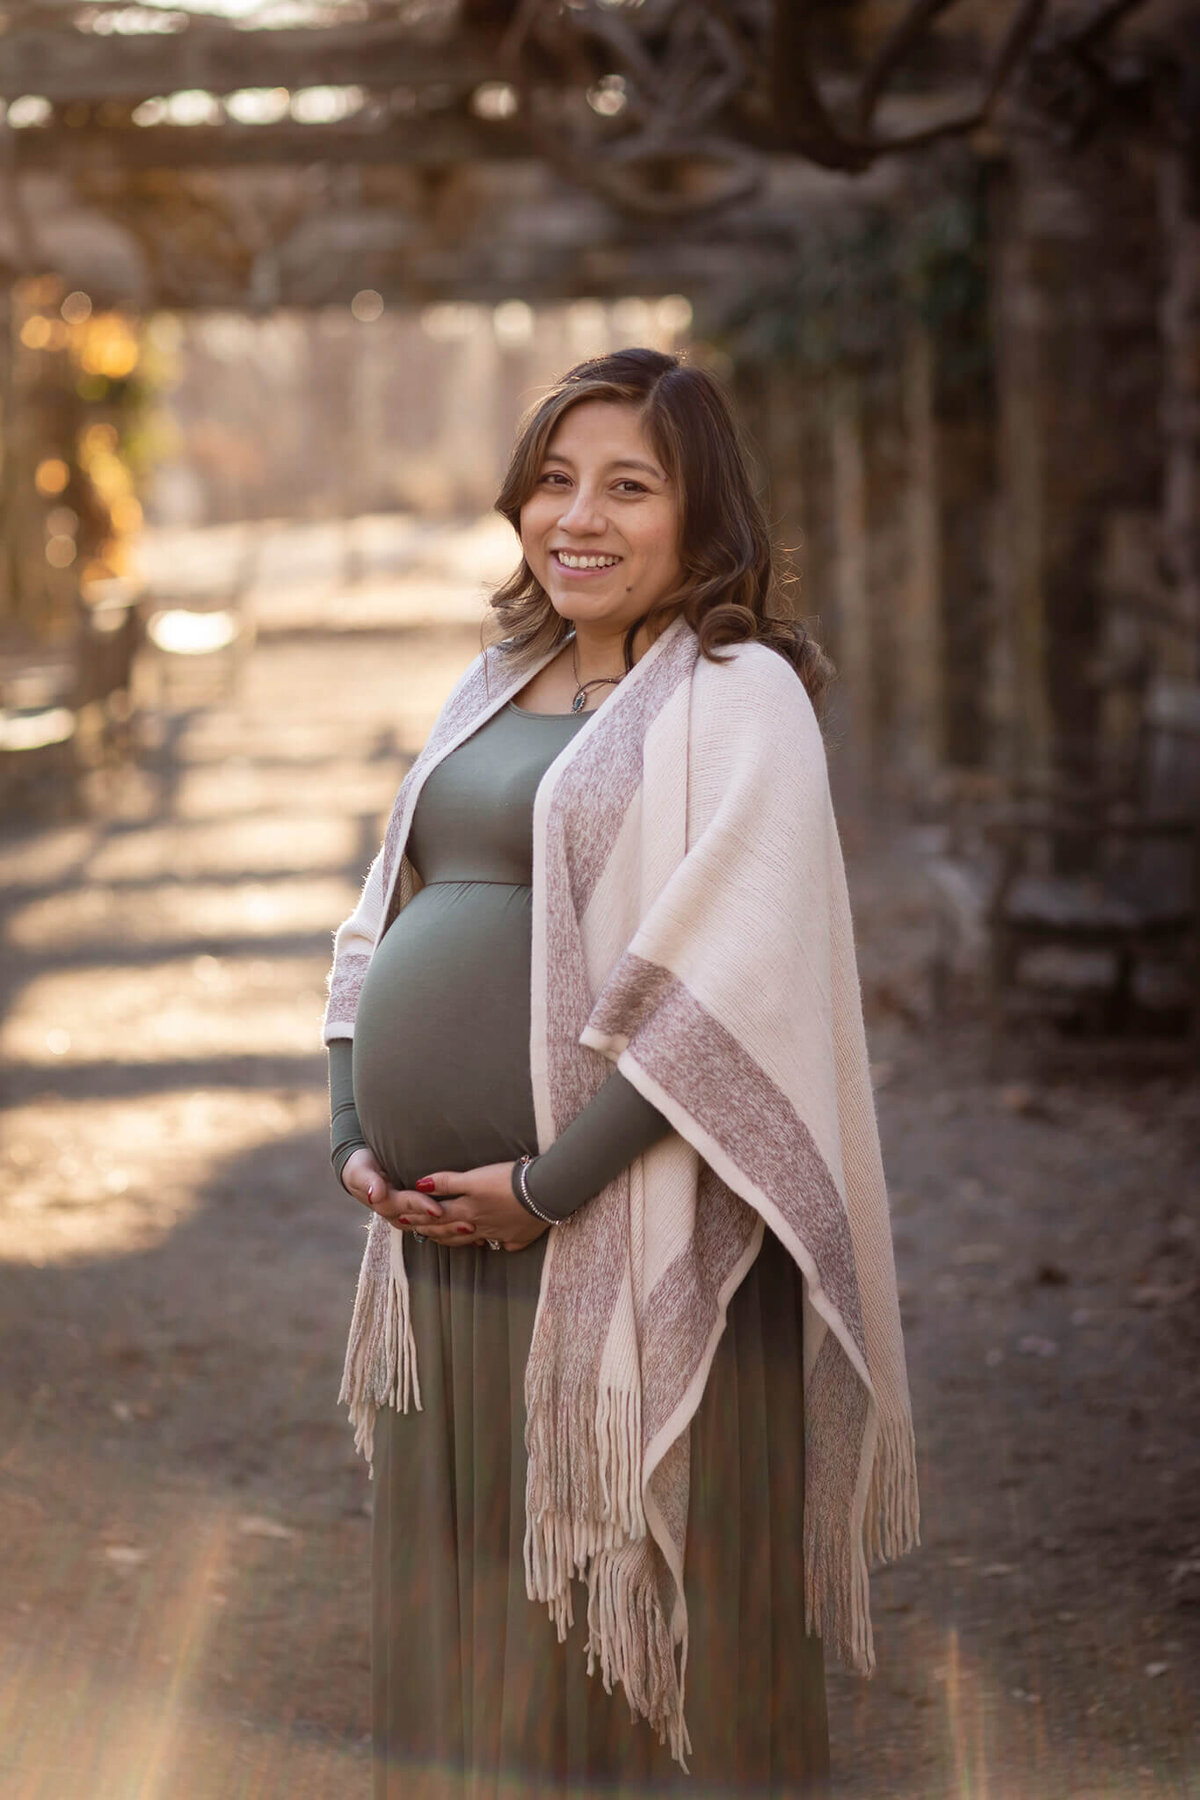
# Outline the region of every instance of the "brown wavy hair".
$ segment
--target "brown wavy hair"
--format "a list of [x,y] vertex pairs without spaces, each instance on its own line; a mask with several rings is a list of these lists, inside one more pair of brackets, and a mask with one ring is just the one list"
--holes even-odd
[[[647,436],[681,496],[680,558],[682,583],[627,629],[624,641],[626,672],[633,667],[633,642],[639,627],[648,623],[651,642],[681,609],[710,661],[723,662],[714,652],[719,646],[757,640],[781,654],[797,672],[819,716],[834,667],[802,623],[788,613],[764,511],[753,488],[748,459],[726,396],[711,375],[677,356],[645,348],[630,348],[582,362],[567,372],[523,418],[495,507],[520,535],[520,510],[535,488],[554,427],[570,408],[587,399],[633,405]],[[492,596],[481,639],[517,659],[548,654],[570,631],[523,557],[518,568]]]

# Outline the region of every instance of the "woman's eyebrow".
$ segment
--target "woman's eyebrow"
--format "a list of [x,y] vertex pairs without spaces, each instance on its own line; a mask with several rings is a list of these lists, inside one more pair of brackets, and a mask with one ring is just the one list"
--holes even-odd
[[[655,465],[636,459],[623,459],[615,459],[606,465],[606,469],[631,468],[645,472],[660,480],[666,480],[664,472]],[[558,462],[574,467],[571,458],[548,447],[544,460]]]

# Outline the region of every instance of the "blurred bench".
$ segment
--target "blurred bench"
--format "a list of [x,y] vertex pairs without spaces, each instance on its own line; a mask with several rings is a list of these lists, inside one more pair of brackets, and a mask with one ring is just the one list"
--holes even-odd
[[142,632],[136,592],[125,582],[104,583],[81,607],[72,639],[63,645],[45,646],[13,632],[0,639],[0,808],[56,815],[80,810],[79,779],[86,769],[129,753],[133,714],[133,670]]
[[1145,1033],[1175,1040],[1186,1055],[1200,1049],[1200,685],[1160,676],[1147,689],[1135,763],[1129,781],[1046,787],[1033,797],[991,800],[953,819],[929,849],[926,864],[936,902],[935,947],[930,970],[934,1009],[944,1013],[955,977],[969,966],[982,973],[990,1019],[997,1030],[1021,1017],[1050,1016],[1113,1038]]

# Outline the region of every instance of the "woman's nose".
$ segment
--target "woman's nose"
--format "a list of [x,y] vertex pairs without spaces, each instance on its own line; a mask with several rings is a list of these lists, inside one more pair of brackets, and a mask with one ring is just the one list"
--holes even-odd
[[558,522],[561,528],[580,533],[592,532],[603,529],[604,521],[597,494],[581,484],[574,492],[569,503],[560,515]]

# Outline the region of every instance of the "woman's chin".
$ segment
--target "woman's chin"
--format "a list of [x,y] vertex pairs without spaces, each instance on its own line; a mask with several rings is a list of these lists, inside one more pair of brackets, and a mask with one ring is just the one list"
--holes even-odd
[[552,589],[548,595],[554,608],[563,618],[573,622],[583,619],[590,623],[603,621],[609,612],[616,614],[621,610],[614,604],[606,607],[600,596],[583,595],[577,591],[557,592]]

